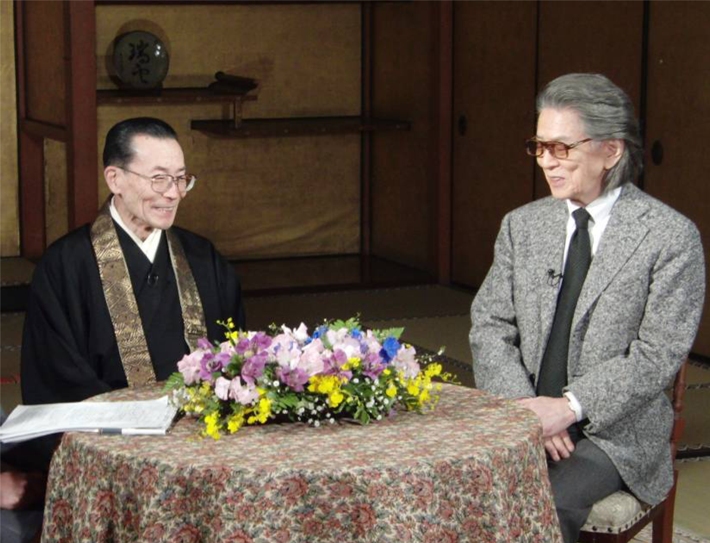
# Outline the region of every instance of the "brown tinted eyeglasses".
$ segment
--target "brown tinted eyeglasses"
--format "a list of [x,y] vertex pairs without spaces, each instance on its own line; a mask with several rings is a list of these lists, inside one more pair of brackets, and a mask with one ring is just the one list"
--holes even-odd
[[569,152],[572,149],[587,142],[592,141],[592,138],[588,138],[569,144],[557,141],[541,141],[534,137],[529,139],[525,143],[527,155],[541,158],[547,149],[553,157],[560,159],[564,159],[568,158]]

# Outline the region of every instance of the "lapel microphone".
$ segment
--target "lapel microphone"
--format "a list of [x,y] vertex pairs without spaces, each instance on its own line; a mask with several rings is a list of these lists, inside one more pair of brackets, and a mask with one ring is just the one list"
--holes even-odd
[[150,273],[148,276],[147,282],[150,287],[154,286],[158,283],[159,275],[155,273]]
[[557,287],[559,284],[563,276],[561,273],[556,273],[554,269],[551,268],[546,271],[547,279],[547,284],[551,287]]

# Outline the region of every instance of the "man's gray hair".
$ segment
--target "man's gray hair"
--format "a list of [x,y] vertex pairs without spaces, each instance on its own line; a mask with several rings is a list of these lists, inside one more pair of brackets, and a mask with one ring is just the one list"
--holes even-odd
[[537,115],[545,108],[560,109],[570,108],[578,113],[583,124],[588,137],[598,141],[613,139],[622,139],[625,143],[623,154],[617,164],[608,171],[605,180],[605,191],[618,187],[625,183],[634,181],[643,168],[643,152],[638,122],[631,101],[625,92],[601,74],[574,73],[561,76],[550,82],[537,97]]

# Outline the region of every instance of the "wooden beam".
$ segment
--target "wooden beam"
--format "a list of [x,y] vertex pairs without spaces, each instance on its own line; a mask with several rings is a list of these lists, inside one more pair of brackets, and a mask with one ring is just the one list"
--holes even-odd
[[[361,254],[366,257],[371,255],[372,210],[371,191],[372,167],[372,135],[366,131],[361,137]],[[372,118],[372,75],[373,53],[373,6],[365,1],[362,5],[362,41],[361,64],[362,68],[361,75],[362,93],[361,116],[368,118]]]
[[19,129],[33,136],[43,138],[64,142],[68,141],[68,136],[66,128],[43,122],[31,120],[32,119],[21,119],[19,122]]
[[436,21],[437,50],[436,69],[436,86],[434,95],[436,99],[436,124],[438,130],[435,143],[436,155],[436,213],[435,228],[437,275],[438,282],[445,285],[451,283],[452,240],[452,131],[453,125],[452,114],[453,92],[453,5],[452,0],[443,0],[437,4],[438,14]]
[[26,258],[38,258],[43,254],[46,243],[45,214],[44,179],[44,138],[34,136],[20,130],[18,136],[18,142],[20,185],[20,218],[21,254]]
[[97,128],[95,37],[96,28],[94,2],[65,1],[66,30],[66,49],[68,58],[66,64],[68,139],[67,151],[68,187],[68,226],[70,230],[94,220],[98,207],[98,182],[97,177],[98,165]]
[[44,252],[46,241],[44,183],[44,157],[43,138],[29,130],[26,124],[27,112],[25,52],[24,2],[15,2],[15,35],[18,121],[18,159],[20,210],[20,231],[21,253],[25,258],[39,258]]

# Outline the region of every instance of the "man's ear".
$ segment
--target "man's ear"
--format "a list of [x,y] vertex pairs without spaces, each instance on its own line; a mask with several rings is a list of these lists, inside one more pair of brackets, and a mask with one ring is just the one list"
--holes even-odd
[[120,190],[118,184],[119,169],[117,166],[109,165],[104,170],[104,177],[108,186],[110,191],[114,194],[119,194]]
[[622,139],[612,139],[604,141],[605,159],[605,169],[608,170],[615,166],[621,158],[625,149],[625,141]]

